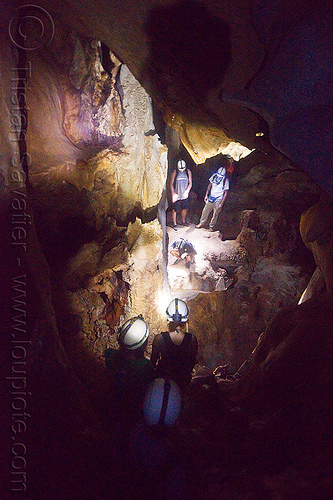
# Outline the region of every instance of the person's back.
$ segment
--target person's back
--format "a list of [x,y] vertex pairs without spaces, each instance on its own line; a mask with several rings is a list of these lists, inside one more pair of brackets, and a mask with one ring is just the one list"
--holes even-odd
[[197,344],[196,337],[190,333],[184,333],[181,343],[175,342],[175,337],[179,332],[162,332],[161,334],[164,344],[161,348],[161,356],[158,361],[156,368],[158,376],[164,376],[168,375],[177,382],[180,387],[184,387],[189,384],[191,377],[191,372],[195,364],[197,352]]
[[124,465],[128,467],[129,475],[135,487],[135,498],[150,500],[162,499],[169,500],[189,500],[194,497],[191,490],[190,468],[183,450],[182,444],[175,427],[181,414],[182,406],[182,397],[180,389],[175,382],[167,378],[158,378],[151,382],[147,390],[143,406],[142,419],[129,429],[126,439],[128,454],[124,461]]
[[151,381],[151,364],[149,360],[144,357],[144,355],[139,352],[132,353],[122,349],[117,350],[111,348],[106,350],[105,355],[106,366],[116,381],[115,387],[120,396],[124,396],[124,393],[128,392],[135,393],[139,390],[141,392],[144,387]]
[[186,304],[179,299],[175,299],[170,304],[168,309],[173,307],[176,300],[176,310],[185,306],[187,313],[183,314],[177,312],[169,316],[168,319],[177,319],[169,323],[169,331],[158,334],[153,341],[151,361],[156,372],[157,376],[168,376],[175,381],[183,389],[188,385],[191,380],[191,373],[196,361],[198,346],[197,339],[192,333],[186,332],[186,324],[188,316],[188,312]]
[[171,246],[170,251],[171,255],[175,256],[177,259],[174,263],[174,264],[178,263],[181,259],[185,260],[187,264],[187,268],[191,264],[189,263],[194,262],[194,257],[197,253],[194,248],[192,244],[187,240],[186,240],[182,238],[179,239],[174,241]]
[[125,323],[119,331],[118,343],[121,349],[108,348],[104,354],[106,366],[112,378],[112,385],[115,399],[119,412],[122,413],[130,409],[133,415],[141,403],[146,389],[153,377],[153,371],[151,363],[149,359],[145,358],[144,351],[148,338],[148,325],[144,322],[143,318],[140,316],[131,319]]

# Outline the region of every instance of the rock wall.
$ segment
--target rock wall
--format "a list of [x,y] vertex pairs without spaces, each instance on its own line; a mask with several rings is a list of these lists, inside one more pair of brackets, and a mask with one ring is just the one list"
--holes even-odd
[[[320,191],[307,175],[300,171],[284,157],[275,153],[266,154],[256,151],[235,163],[228,194],[213,234],[206,229],[195,229],[191,227],[179,227],[177,233],[171,227],[168,231],[169,245],[180,237],[188,239],[196,248],[195,264],[187,268],[183,262],[175,264],[173,257],[169,256],[168,274],[172,293],[189,299],[190,315],[189,328],[198,335],[200,362],[211,368],[227,363],[232,371],[236,371],[252,352],[260,335],[278,312],[293,303],[297,303],[307,285],[315,266],[313,259],[301,240],[298,227],[301,214],[320,197]],[[191,195],[189,215],[193,222],[198,222],[209,177],[216,169],[221,159],[217,156],[197,167],[192,167],[194,181]]]
[[[33,189],[38,234],[46,256],[51,265],[54,289],[54,300],[60,330],[64,338],[71,337],[71,351],[76,333],[92,349],[101,354],[107,345],[114,343],[114,327],[122,320],[139,313],[150,319],[152,330],[158,328],[154,316],[142,297],[151,296],[152,284],[155,296],[163,285],[161,271],[161,255],[158,245],[154,250],[150,242],[160,241],[161,236],[158,223],[144,222],[154,216],[166,179],[167,170],[166,149],[160,142],[155,130],[150,100],[147,94],[127,69],[110,53],[112,68],[109,74],[101,64],[101,43],[59,26],[51,48],[32,55],[28,94],[29,112],[29,125],[27,131],[27,147],[31,160],[29,171]],[[140,286],[142,296],[138,303],[136,299],[135,283],[150,266],[155,263],[150,273],[153,278],[150,282],[143,280]],[[142,256],[135,257],[139,240],[146,249],[146,263],[142,263]],[[130,220],[132,229],[125,231]]]
[[[135,282],[146,270],[136,246],[138,241],[147,242],[147,258],[152,280],[143,282],[141,291],[150,297],[162,287],[161,261],[159,224],[154,219],[167,174],[166,149],[155,134],[149,97],[127,69],[110,54],[114,62],[109,74],[102,68],[98,42],[58,25],[52,46],[30,52],[18,47],[9,39],[8,28],[14,10],[2,18],[1,32],[3,79],[1,98],[4,111],[1,126],[2,145],[1,184],[2,273],[1,283],[4,300],[4,334],[1,338],[1,376],[6,381],[1,387],[1,399],[7,409],[2,426],[5,482],[1,483],[1,498],[7,498],[11,487],[11,460],[16,457],[12,442],[17,432],[11,429],[16,398],[12,391],[20,387],[22,393],[20,400],[29,413],[30,422],[22,426],[20,468],[21,476],[17,488],[27,488],[24,477],[29,477],[29,495],[60,497],[67,491],[69,497],[84,496],[84,483],[95,455],[97,470],[100,464],[100,455],[92,450],[100,448],[99,429],[112,419],[112,390],[101,358],[106,346],[115,345],[115,328],[121,320],[139,313],[149,316],[152,307],[143,308],[131,294],[131,287],[136,290]],[[14,375],[21,368],[20,383],[6,378]],[[73,457],[72,466],[62,460],[65,455]],[[74,457],[80,457],[80,472]],[[112,452],[104,450],[110,462]],[[135,228],[127,233],[129,223]],[[69,470],[70,480],[63,479]],[[25,456],[29,449],[29,463]]]
[[[124,477],[115,464],[110,428],[114,416],[113,383],[107,377],[101,354],[107,346],[116,346],[116,326],[134,314],[142,313],[151,326],[151,335],[165,328],[165,315],[158,310],[159,296],[162,292],[161,229],[156,219],[156,209],[167,177],[166,148],[160,143],[153,124],[150,98],[125,66],[95,40],[95,36],[120,46],[119,50],[157,96],[162,89],[166,101],[179,112],[181,137],[194,158],[201,160],[218,151],[232,138],[242,138],[251,147],[258,144],[253,134],[263,122],[255,113],[238,109],[228,94],[214,95],[214,79],[219,73],[202,71],[209,60],[199,43],[201,61],[191,54],[201,69],[199,79],[193,78],[193,65],[182,69],[180,53],[170,74],[155,85],[174,58],[174,49],[156,67],[156,48],[141,43],[143,3],[110,4],[106,10],[84,13],[85,27],[72,9],[72,22],[80,32],[58,21],[64,2],[52,2],[49,7],[60,13],[51,18],[56,27],[50,43],[30,53],[13,41],[14,32],[7,30],[16,14],[11,5],[4,10],[0,37],[7,64],[2,60],[1,104],[6,112],[0,128],[3,139],[1,189],[3,245],[5,315],[4,362],[0,364],[2,378],[15,373],[17,356],[25,369],[21,384],[25,398],[18,399],[31,410],[32,420],[24,440],[29,451],[29,496],[36,498],[120,498],[127,486],[117,484]],[[277,312],[298,299],[314,266],[300,244],[296,226],[301,212],[319,196],[317,188],[295,167],[275,156],[268,161],[251,156],[238,163],[228,201],[218,223],[229,252],[217,250],[204,255],[207,265],[202,274],[197,270],[191,285],[193,291],[214,291],[191,300],[191,327],[199,337],[201,360],[211,367],[223,362],[236,369],[252,349],[259,335]],[[301,335],[318,311],[316,301],[299,309],[294,304],[285,312],[295,311],[297,328],[291,332],[290,345],[284,342],[284,324],[266,329],[265,341],[255,354],[254,378],[248,381],[250,406],[259,412],[272,401],[280,406],[273,393],[278,385],[282,398],[287,388],[302,390],[300,376],[307,382],[315,373],[304,361],[317,344],[311,330]],[[233,63],[224,90],[234,92],[250,83],[263,59],[263,50],[251,23],[249,9],[243,9],[240,18],[232,18]],[[318,315],[313,332],[327,335],[316,354],[316,367],[324,358],[323,389],[315,395],[323,403],[331,381],[326,372],[331,350],[325,314]],[[193,439],[201,452],[209,444],[209,454],[217,448],[214,432],[220,432],[220,400],[216,397],[206,409],[218,424]],[[307,234],[305,240],[312,248],[323,272],[331,267],[326,235],[332,228],[328,222],[319,235]],[[5,419],[5,448],[15,460],[17,422],[10,410]],[[7,379],[0,391],[7,408],[12,409],[18,383]],[[201,12],[216,26],[216,16],[221,8],[215,4]],[[204,477],[201,492],[205,495],[207,481],[214,490],[213,467]],[[327,299],[319,308],[331,317],[331,302]],[[248,57],[246,67],[236,55],[241,48]],[[257,389],[265,391],[265,400],[259,410]],[[114,24],[109,25],[111,8],[118,10]],[[226,460],[220,448],[219,475]],[[185,449],[194,442],[184,432]],[[24,43],[36,42],[34,29]],[[328,426],[318,430],[323,443]],[[204,411],[191,417],[204,421]],[[202,473],[200,452],[196,471]],[[277,347],[270,345],[277,330]],[[293,379],[293,362],[300,370]],[[251,436],[245,443],[255,449]],[[151,19],[155,27],[158,20],[155,12]],[[226,6],[234,14],[234,1]],[[273,152],[267,141],[262,149]],[[197,174],[204,179],[204,166]],[[268,353],[265,367],[260,361]],[[93,38],[81,34],[87,29]],[[132,24],[133,9],[138,16]],[[86,3],[75,7],[84,11]],[[14,84],[22,83],[22,93]],[[331,294],[331,278],[326,285]],[[281,379],[280,366],[286,367]],[[300,350],[298,341],[306,339]],[[288,422],[284,415],[281,428]],[[230,440],[234,448],[236,434]],[[228,127],[223,126],[224,112]],[[241,123],[239,135],[234,130]]]
[[[130,0],[105,6],[104,0],[95,0],[88,5],[66,0],[66,10],[70,12],[71,22],[77,26],[82,22],[88,34],[97,33],[99,38],[115,50],[121,59],[125,61],[133,73],[144,85],[169,116],[180,116],[184,126],[183,135],[194,126],[205,128],[212,141],[222,144],[226,137],[240,142],[249,148],[258,147],[268,151],[272,144],[307,172],[327,193],[332,193],[331,160],[333,153],[330,139],[332,102],[330,82],[332,52],[326,48],[332,46],[332,6],[330,1],[324,1],[319,8],[315,0],[307,0],[300,6],[297,1],[268,2],[266,6],[249,0],[204,2],[167,0],[162,5],[156,0],[143,0],[134,3]],[[64,2],[44,0],[42,5],[60,17],[64,10]],[[219,133],[214,137],[211,127],[219,129]],[[190,145],[189,149],[195,154],[195,149]],[[95,11],[92,19],[90,9]],[[318,89],[318,80],[323,83]],[[208,143],[203,141],[204,149]]]

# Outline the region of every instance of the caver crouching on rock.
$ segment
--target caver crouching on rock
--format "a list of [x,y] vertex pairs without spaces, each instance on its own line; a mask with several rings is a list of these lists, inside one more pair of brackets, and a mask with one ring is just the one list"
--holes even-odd
[[189,268],[191,263],[194,263],[194,259],[197,252],[195,250],[193,246],[189,241],[182,238],[180,238],[172,243],[170,250],[171,255],[176,256],[176,261],[172,264],[176,264],[183,259],[186,263],[185,266]]

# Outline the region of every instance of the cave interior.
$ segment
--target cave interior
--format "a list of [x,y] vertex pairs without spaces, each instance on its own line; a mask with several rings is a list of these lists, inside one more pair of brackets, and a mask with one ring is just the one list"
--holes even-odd
[[[324,500],[333,498],[333,363],[333,238],[333,150],[332,129],[333,7],[332,2],[236,0],[205,2],[199,0],[77,1],[41,0],[37,5],[6,1],[1,22],[1,227],[3,330],[1,337],[2,464],[1,498],[85,500],[127,499]],[[129,425],[117,402],[117,381],[106,369],[104,354],[107,348],[118,349],[117,334],[120,324],[141,313],[150,328],[145,357],[149,359],[154,336],[167,328],[166,307],[174,296],[185,300],[189,309],[188,329],[198,337],[198,357],[177,424],[166,430]],[[229,169],[230,188],[214,230],[197,229],[209,177],[222,165]],[[187,226],[172,227],[170,177],[180,158],[192,173]],[[176,262],[168,250],[178,237],[190,241],[196,249],[195,263]]]

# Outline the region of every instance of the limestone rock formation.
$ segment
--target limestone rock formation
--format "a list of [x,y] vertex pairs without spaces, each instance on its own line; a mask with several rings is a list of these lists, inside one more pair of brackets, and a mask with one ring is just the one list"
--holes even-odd
[[[41,6],[4,4],[1,22],[1,174],[0,178],[4,316],[1,340],[1,396],[7,409],[1,428],[7,484],[1,498],[8,498],[12,470],[20,468],[21,478],[13,487],[29,487],[30,498],[80,499],[146,496],[143,484],[125,467],[122,453],[130,448],[114,446],[119,438],[119,406],[115,397],[117,380],[106,372],[103,356],[106,347],[117,347],[117,327],[128,318],[141,312],[150,326],[150,338],[165,327],[166,275],[173,293],[189,297],[190,327],[197,335],[203,380],[198,376],[185,399],[179,435],[170,437],[180,463],[191,464],[188,489],[190,498],[317,498],[332,498],[331,469],[332,248],[330,203],[304,170],[328,192],[332,193],[331,82],[332,3],[266,2],[222,2],[164,1],[83,2],[42,0]],[[169,263],[165,274],[164,247],[176,236],[157,221],[157,206],[163,222],[168,165],[185,152],[177,142],[181,140],[193,161],[194,188],[190,202],[191,222],[198,221],[208,177],[219,152],[229,152],[236,161],[227,200],[214,233],[185,229],[183,233],[199,248],[194,267]],[[168,152],[160,140],[151,100],[175,131]],[[313,253],[318,269],[301,305],[296,305],[316,266],[300,239],[298,225],[300,217],[303,241]],[[220,373],[239,372],[217,382],[211,370],[223,363]],[[30,412],[22,424],[15,412]]]
[[[101,0],[93,0],[94,16],[92,20],[87,6],[69,0],[66,4],[75,24],[83,22],[88,33],[96,35],[112,48],[116,46],[118,56],[128,64],[130,69],[162,106],[180,114],[187,124],[220,128],[226,136],[250,148],[270,149],[270,139],[274,146],[305,170],[328,192],[332,193],[332,178],[330,172],[332,153],[329,137],[331,101],[329,55],[325,49],[331,45],[332,4],[326,0],[320,7],[312,0],[301,3],[283,1],[277,7],[273,1],[264,6],[259,2],[252,4],[247,0],[207,3],[193,1],[177,2],[170,0],[161,5],[155,0],[135,2],[125,1],[120,5],[111,3],[106,10]],[[63,3],[45,1],[43,5],[58,17],[63,10]],[[301,149],[306,142],[306,155]],[[298,57],[300,53],[304,54],[302,61]],[[318,80],[322,82],[321,89],[317,85]],[[316,54],[313,59],[306,54]]]
[[[32,160],[30,176],[35,192],[34,201],[40,238],[47,256],[55,266],[59,266],[61,248],[65,245],[69,260],[63,272],[63,263],[55,272],[56,308],[61,318],[59,323],[64,335],[82,331],[90,347],[100,354],[114,341],[115,326],[128,315],[141,313],[149,319],[153,330],[159,327],[152,308],[144,304],[144,296],[151,297],[151,286],[156,296],[162,285],[160,242],[161,237],[158,222],[142,224],[135,216],[152,212],[158,204],[166,180],[167,166],[164,148],[154,130],[150,98],[124,65],[111,55],[115,64],[110,75],[101,66],[98,43],[71,33],[65,44],[65,33],[59,32],[53,54],[48,53],[48,59],[65,61],[60,73],[36,55],[33,62],[34,71],[31,77],[31,90],[27,97],[31,103],[32,120],[27,135],[27,144]],[[140,296],[137,304],[135,284],[138,280],[140,284]],[[129,219],[134,223],[125,234]],[[146,252],[142,257],[138,254],[142,249]],[[147,279],[148,267],[151,278]]]
[[[115,326],[131,314],[129,286],[122,274],[126,272],[134,292],[136,267],[144,274],[143,262],[129,251],[143,235],[152,243],[149,255],[153,262],[147,294],[161,286],[160,259],[160,230],[157,222],[150,222],[162,193],[167,173],[166,150],[154,130],[150,99],[135,78],[114,58],[114,73],[108,74],[101,65],[98,42],[73,32],[64,26],[56,34],[52,48],[34,52],[20,61],[16,45],[7,52],[12,67],[2,88],[4,109],[15,109],[15,120],[11,131],[8,113],[0,129],[8,147],[3,149],[1,215],[4,235],[2,249],[4,276],[2,283],[5,298],[4,333],[1,355],[2,375],[14,376],[17,369],[16,355],[21,368],[20,389],[27,389],[20,401],[32,412],[33,424],[24,426],[24,443],[20,450],[29,449],[29,466],[22,455],[22,476],[16,487],[26,488],[25,476],[29,474],[30,495],[44,497],[47,489],[60,498],[66,490],[70,496],[85,494],[77,482],[78,476],[87,474],[94,454],[92,449],[99,441],[100,428],[107,429],[106,420],[112,417],[113,394],[101,355],[107,346],[116,345]],[[82,471],[77,475],[75,458],[71,467],[74,487],[62,481],[69,469],[59,458],[67,448],[66,455],[81,456]],[[13,390],[19,386],[14,380],[1,388],[1,397],[9,409],[14,397]],[[4,451],[11,440],[11,414],[6,413],[4,423]],[[136,221],[137,216],[146,219],[137,221],[129,238],[125,234],[129,220]],[[7,480],[2,498],[6,498],[11,477],[9,468],[4,470]],[[19,109],[16,91],[22,96]],[[30,126],[23,116],[27,110]],[[37,469],[44,479],[37,480]],[[93,445],[81,444],[85,439]],[[52,478],[49,466],[53,462]]]
[[[171,228],[169,232],[170,243],[179,236],[188,239],[198,251],[196,265],[187,270],[182,262],[172,266],[173,258],[169,258],[170,285],[175,287],[175,293],[186,293],[191,297],[200,290],[200,295],[190,302],[190,327],[198,335],[203,363],[211,368],[226,364],[235,372],[255,347],[258,338],[276,314],[284,308],[298,301],[314,269],[314,263],[301,242],[298,230],[298,221],[303,210],[319,197],[318,189],[305,174],[300,172],[284,158],[255,152],[236,163],[230,190],[216,226],[219,231],[212,233],[205,229],[179,228],[177,233]],[[194,176],[194,187],[197,197],[190,202],[194,220],[198,221],[202,205],[199,201],[204,194],[212,166],[207,161]]]

